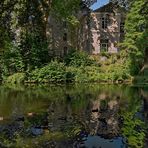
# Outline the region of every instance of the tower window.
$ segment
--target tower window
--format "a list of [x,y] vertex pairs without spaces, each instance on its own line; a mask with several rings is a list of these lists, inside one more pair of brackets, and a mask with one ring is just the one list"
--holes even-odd
[[63,53],[65,55],[67,55],[68,51],[68,49],[65,45]]
[[67,28],[67,22],[65,21],[63,21],[63,27],[66,28]]
[[63,41],[67,41],[67,33],[64,33],[63,37]]
[[108,39],[101,39],[100,42],[100,52],[107,52],[108,51],[108,47],[109,41]]
[[124,33],[124,24],[126,23],[122,22],[120,24],[120,33]]
[[101,25],[102,29],[107,29],[108,21],[107,17],[102,17],[101,20]]

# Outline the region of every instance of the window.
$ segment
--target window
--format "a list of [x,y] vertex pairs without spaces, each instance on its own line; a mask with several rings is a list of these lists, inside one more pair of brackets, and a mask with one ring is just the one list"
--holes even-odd
[[64,33],[63,40],[63,41],[67,41],[67,33]]
[[124,33],[124,22],[121,22],[120,25],[120,33]]
[[108,41],[109,43],[108,39],[101,39],[100,42],[100,52],[107,52],[108,50]]
[[102,25],[101,23],[102,26],[100,26],[104,29],[107,29],[108,21],[107,17],[102,17],[101,20]]
[[65,21],[63,21],[63,27],[66,28],[67,28],[67,22]]
[[65,45],[63,53],[65,55],[67,55],[68,51],[68,49]]

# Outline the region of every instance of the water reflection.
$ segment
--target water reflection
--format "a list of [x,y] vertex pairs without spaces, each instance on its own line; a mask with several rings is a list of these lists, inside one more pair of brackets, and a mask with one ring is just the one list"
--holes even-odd
[[141,148],[145,145],[147,148],[146,136],[146,127],[148,111],[147,112],[148,98],[148,91],[146,88],[142,88],[125,86],[90,84],[88,85],[61,85],[39,86],[22,86],[18,87],[14,86],[1,86],[0,89],[0,147],[4,146],[25,147],[39,147],[70,148],[74,147],[79,148],[103,148],[114,147],[112,148],[130,147]]

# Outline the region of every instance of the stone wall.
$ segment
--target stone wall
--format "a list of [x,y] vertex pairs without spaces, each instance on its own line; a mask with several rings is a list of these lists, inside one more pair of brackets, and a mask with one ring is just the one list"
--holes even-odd
[[[51,44],[52,42],[50,49],[51,49],[49,54],[63,57],[66,54],[72,49],[81,50],[88,52],[90,54],[98,54],[101,52],[102,40],[107,40],[107,51],[105,51],[111,53],[115,53],[119,52],[118,43],[122,41],[124,37],[124,32],[121,32],[120,27],[120,23],[124,23],[125,17],[125,13],[118,7],[120,6],[114,6],[111,2],[95,11],[89,11],[89,9],[83,9],[79,11],[76,15],[79,21],[79,25],[75,28],[70,27],[68,23],[65,27],[64,25],[64,21],[60,20],[62,21],[57,20],[53,17],[50,18],[49,27],[50,28],[52,29],[48,32],[50,32]],[[107,18],[107,26],[104,30],[102,27],[102,18]]]
[[[91,26],[90,31],[91,37],[91,41],[90,39],[92,51],[93,54],[97,54],[100,53],[100,43],[101,39],[108,39],[108,52],[113,53],[115,53],[119,51],[119,47],[118,49],[117,44],[121,41],[121,37],[123,34],[124,33],[120,33],[120,22],[121,24],[124,20],[123,19],[123,15],[122,13],[118,13],[102,12],[92,12],[91,15],[91,22],[90,20]],[[102,28],[102,22],[101,18],[104,18],[102,17],[107,17],[108,22],[107,23],[107,28],[105,29]]]

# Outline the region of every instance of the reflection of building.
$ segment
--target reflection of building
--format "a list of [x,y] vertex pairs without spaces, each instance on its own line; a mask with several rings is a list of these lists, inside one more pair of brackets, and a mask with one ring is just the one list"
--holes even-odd
[[101,135],[105,137],[108,137],[113,138],[113,137],[118,135],[119,133],[119,119],[118,114],[117,116],[119,110],[119,106],[118,99],[116,98],[112,100],[108,99],[107,96],[103,95],[100,95],[99,98],[99,100],[96,100],[92,102],[92,110],[90,124],[91,134],[97,135],[95,134],[97,134]]
[[49,27],[53,31],[49,32],[52,34],[52,48],[51,54],[53,51],[55,55],[63,56],[63,55],[67,54],[69,50],[73,48],[75,49],[82,50],[86,51],[91,54],[97,54],[101,52],[108,52],[113,53],[118,52],[119,48],[118,50],[117,44],[123,39],[124,35],[124,28],[125,12],[122,8],[117,5],[110,2],[102,7],[94,11],[90,11],[86,6],[83,6],[79,12],[78,12],[76,17],[77,17],[80,23],[79,24],[78,23],[76,28],[71,27],[66,21],[61,21],[61,23],[57,23],[59,22],[54,18],[50,18]]
[[144,115],[146,120],[148,121],[148,95],[147,91],[146,91],[143,89],[141,89],[141,94],[143,101]]

